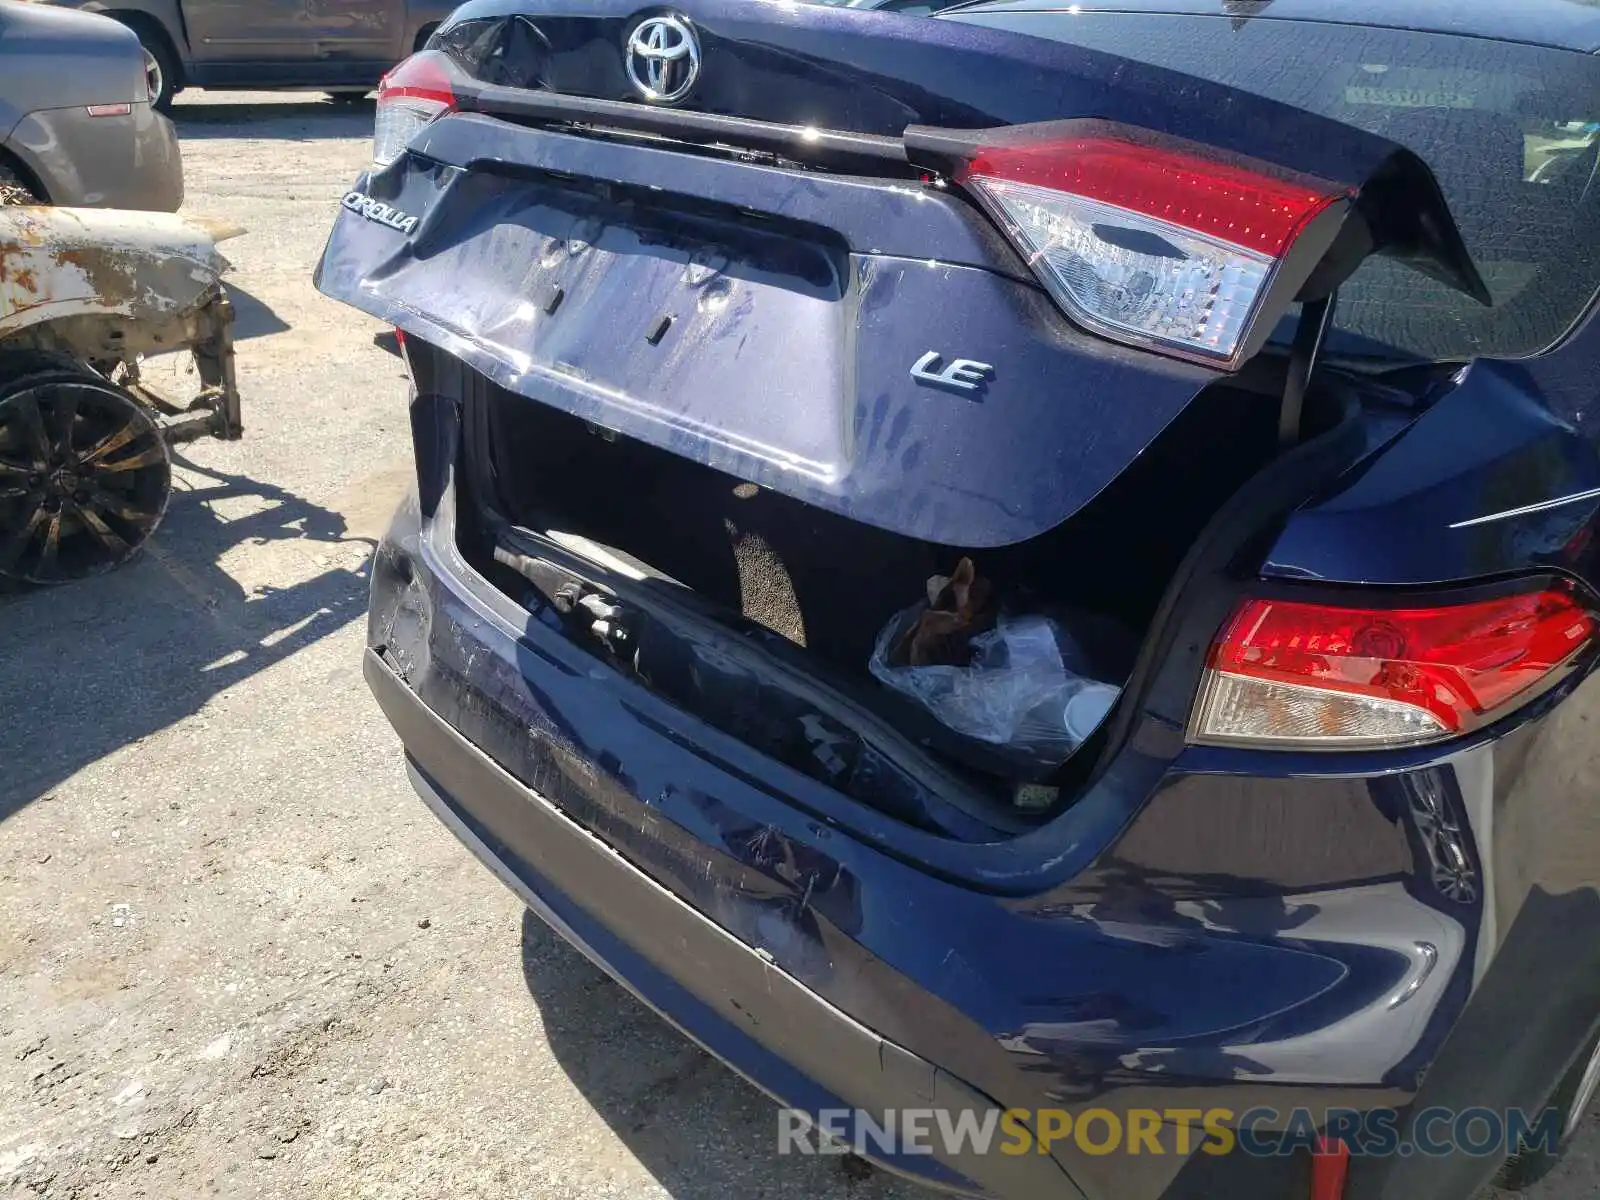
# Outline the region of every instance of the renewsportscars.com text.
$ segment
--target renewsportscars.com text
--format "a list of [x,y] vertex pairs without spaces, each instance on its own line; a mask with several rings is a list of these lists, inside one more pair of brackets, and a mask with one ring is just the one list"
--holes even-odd
[[778,1110],[778,1149],[781,1154],[853,1153],[864,1156],[908,1154],[1045,1154],[1070,1146],[1089,1155],[1244,1154],[1266,1157],[1311,1151],[1328,1142],[1342,1142],[1353,1155],[1365,1157],[1462,1154],[1503,1157],[1520,1150],[1556,1150],[1562,1127],[1558,1111],[1427,1108],[1408,1127],[1403,1112],[1388,1108],[1368,1110],[1257,1107],[1240,1112],[1225,1108],[1111,1110],[1099,1107],[1075,1112],[1063,1109],[955,1110],[931,1108],[904,1108],[873,1113],[855,1109]]

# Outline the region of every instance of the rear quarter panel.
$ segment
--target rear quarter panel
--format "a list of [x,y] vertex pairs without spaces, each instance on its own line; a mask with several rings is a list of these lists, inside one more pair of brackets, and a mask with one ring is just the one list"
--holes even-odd
[[[1553,353],[1517,362],[1485,360],[1470,364],[1420,418],[1291,516],[1263,567],[1266,576],[1318,584],[1376,585],[1402,589],[1547,572],[1578,578],[1600,595],[1600,563],[1594,535],[1600,519],[1600,411],[1595,404],[1600,365],[1600,329],[1591,316],[1586,326]],[[1471,972],[1472,1001],[1427,1072],[1415,1106],[1465,1107],[1486,1102],[1535,1112],[1545,1104],[1600,1015],[1600,963],[1589,939],[1573,933],[1591,927],[1600,909],[1600,828],[1595,809],[1600,682],[1591,666],[1566,685],[1506,718],[1482,747],[1462,754],[1434,792],[1460,806],[1454,820],[1418,823],[1418,860],[1434,877],[1460,856],[1435,853],[1452,837],[1467,847],[1477,946]],[[1458,1155],[1444,1160],[1357,1161],[1352,1171],[1352,1194],[1418,1197],[1470,1195],[1486,1182],[1494,1163]],[[1396,778],[1412,805],[1432,786],[1422,772]]]
[[1418,587],[1552,569],[1579,578],[1600,595],[1600,565],[1594,533],[1600,515],[1600,419],[1594,408],[1599,326],[1593,326],[1556,355],[1514,363],[1483,360],[1462,369],[1455,384],[1409,427],[1294,514],[1267,558],[1267,576],[1348,584]]

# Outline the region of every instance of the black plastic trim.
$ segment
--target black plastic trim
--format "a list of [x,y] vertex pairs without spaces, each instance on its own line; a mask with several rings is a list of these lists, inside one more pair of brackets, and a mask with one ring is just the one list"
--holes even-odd
[[732,144],[744,149],[767,150],[799,161],[844,158],[907,166],[906,143],[900,138],[792,125],[709,113],[644,106],[639,104],[492,85],[473,85],[462,94],[461,110],[517,119],[580,124],[652,134],[705,144]]

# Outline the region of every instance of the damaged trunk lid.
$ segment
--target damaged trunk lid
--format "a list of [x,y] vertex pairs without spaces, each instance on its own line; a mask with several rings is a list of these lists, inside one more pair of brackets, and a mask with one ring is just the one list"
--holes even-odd
[[[1249,360],[1296,301],[1323,299],[1370,253],[1389,253],[1482,299],[1480,282],[1426,165],[1390,141],[1255,96],[1104,53],[997,30],[862,11],[704,0],[664,13],[605,0],[595,4],[477,2],[463,6],[395,91],[435,98],[441,113],[347,196],[317,275],[321,289],[447,351],[520,396],[855,522],[944,546],[979,548],[1019,544],[1061,525],[1114,481],[1199,394]],[[1093,319],[1096,299],[1073,291],[1071,264],[1050,275],[1059,218],[1028,189],[1086,147],[1105,161],[1093,204],[1121,195],[1124,159],[1160,186],[1265,180],[1267,202],[1314,199],[1287,240],[1189,215],[1245,245],[1258,287],[1223,354]],[[1073,216],[1112,252],[1179,266],[1199,258],[1144,214],[1123,225]],[[1124,271],[1118,308],[1148,280]]]

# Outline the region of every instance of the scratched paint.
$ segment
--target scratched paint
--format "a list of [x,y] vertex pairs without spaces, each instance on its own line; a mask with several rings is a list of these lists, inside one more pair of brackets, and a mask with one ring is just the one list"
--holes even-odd
[[167,317],[191,310],[206,298],[230,265],[217,249],[212,231],[198,224],[170,214],[38,207],[0,206],[0,340],[46,321],[87,314],[117,314],[138,320]]

